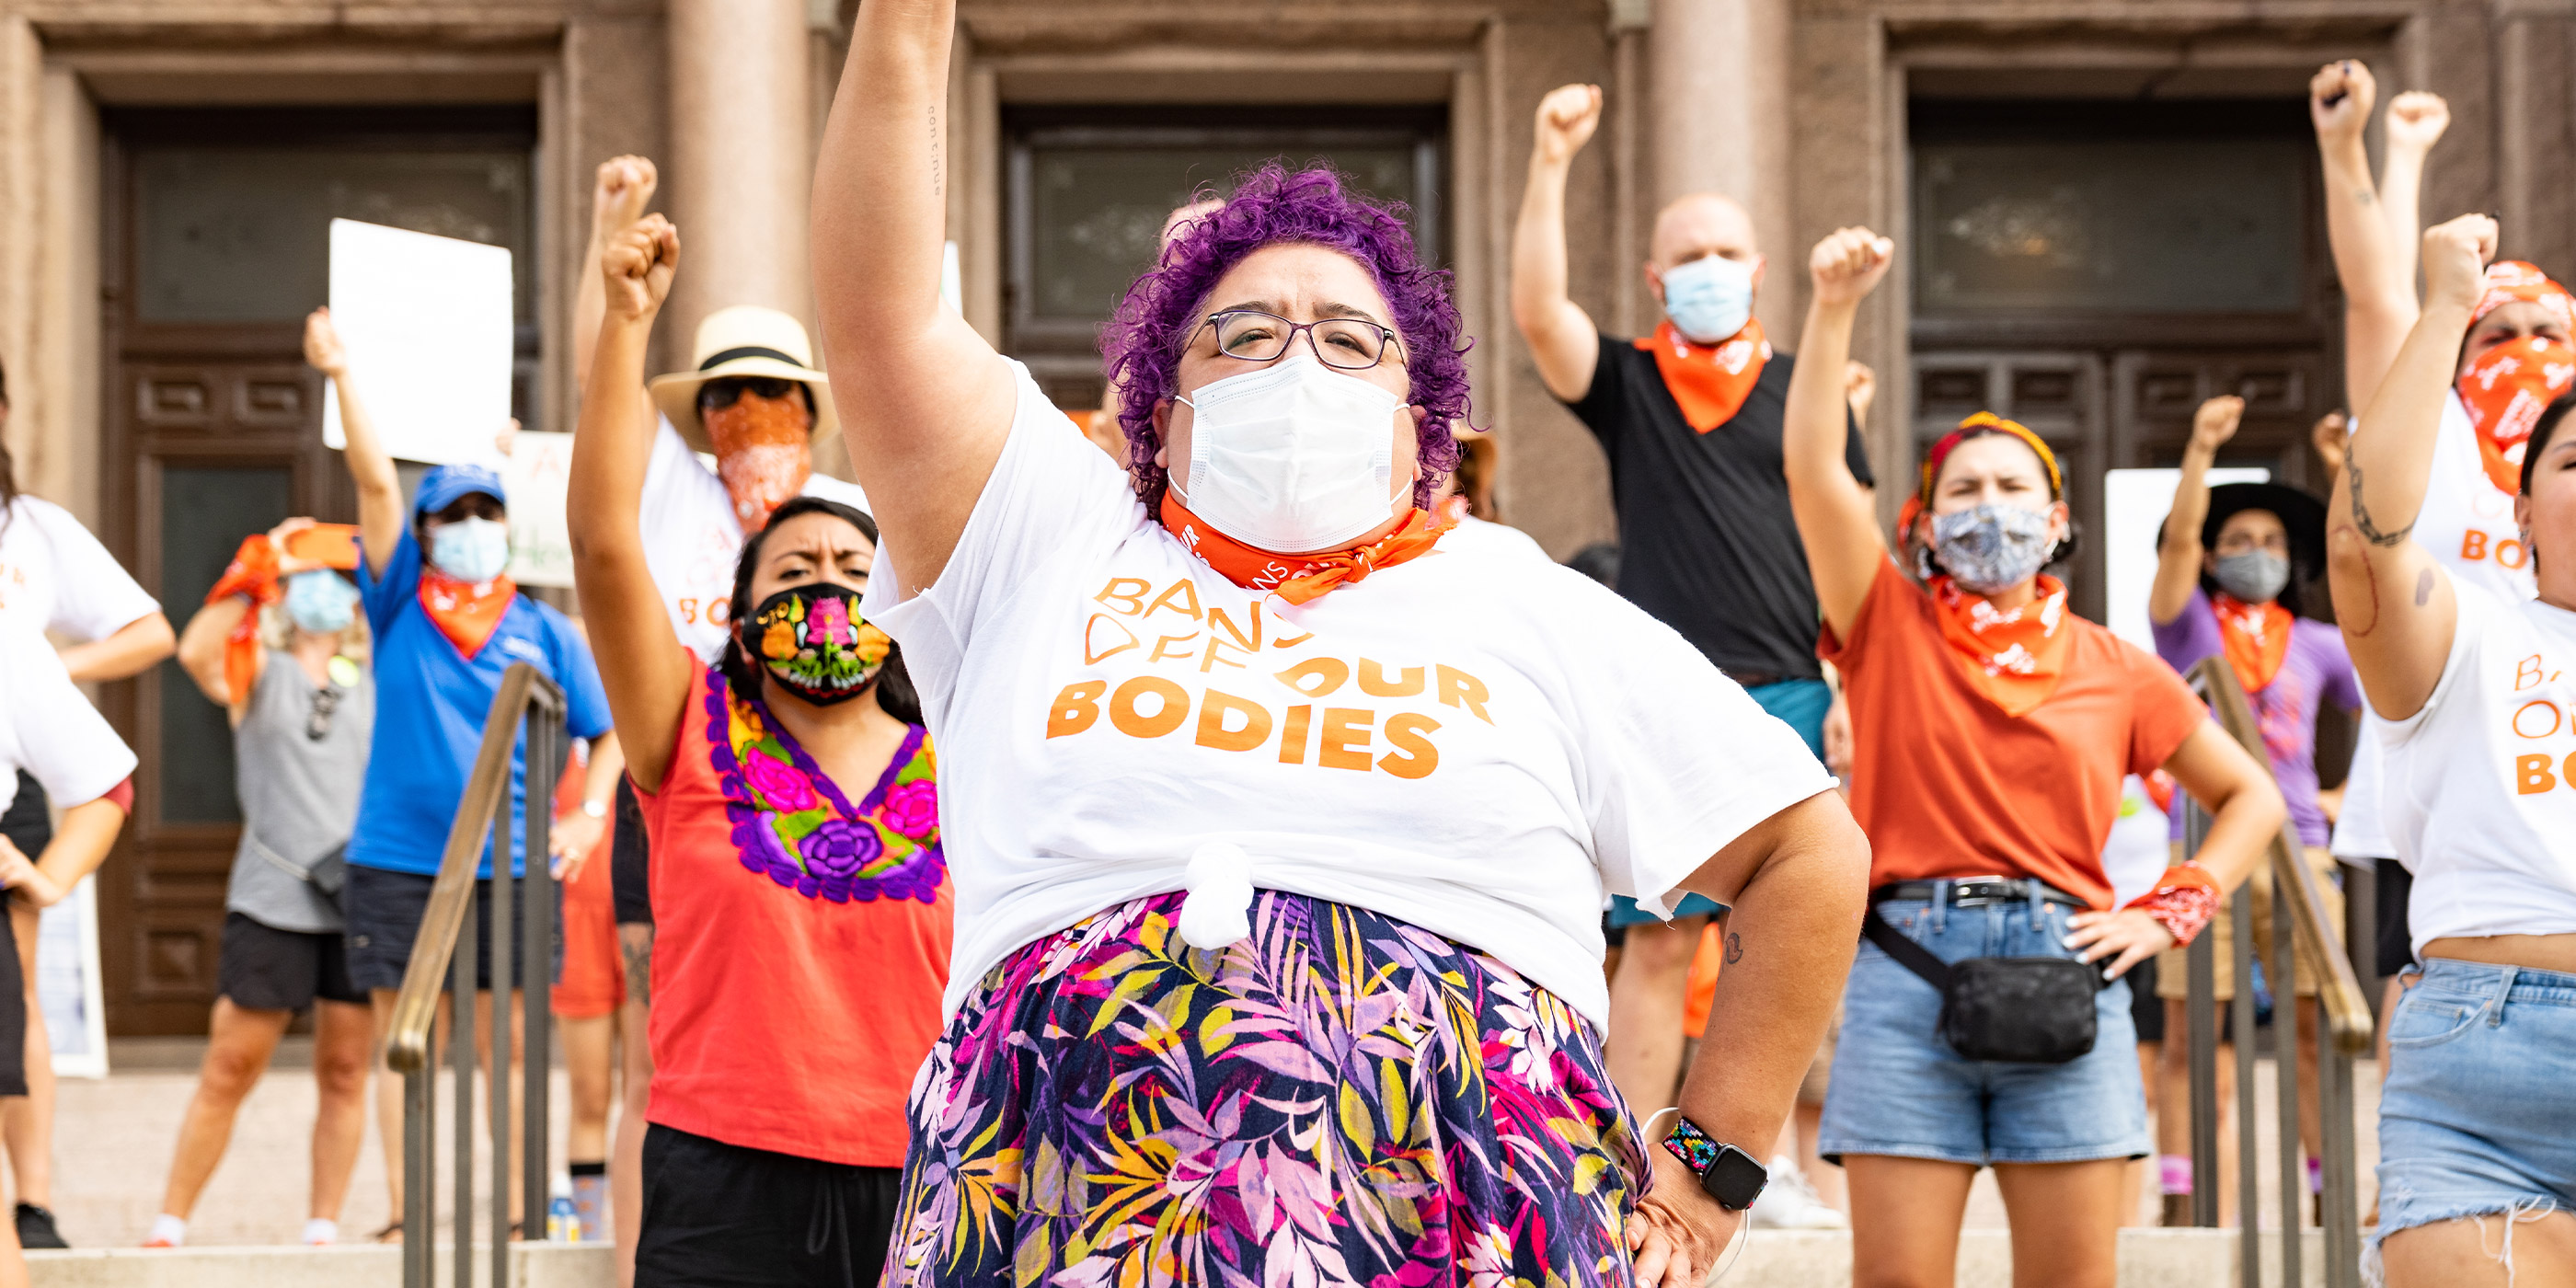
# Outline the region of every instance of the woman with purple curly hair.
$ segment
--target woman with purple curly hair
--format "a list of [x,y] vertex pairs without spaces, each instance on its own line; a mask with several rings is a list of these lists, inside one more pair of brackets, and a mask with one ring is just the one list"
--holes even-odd
[[[1742,1145],[1771,1139],[1820,1036],[1857,937],[1866,849],[1815,758],[1677,636],[1581,576],[1506,549],[1447,542],[1427,503],[1459,452],[1448,428],[1470,414],[1462,332],[1446,274],[1420,261],[1399,214],[1351,194],[1333,172],[1266,166],[1181,223],[1104,332],[1127,467],[1072,433],[1029,377],[938,301],[945,164],[939,141],[954,0],[873,0],[862,7],[816,174],[816,292],[842,425],[887,537],[862,612],[901,641],[941,754],[942,821],[958,908],[944,1028],[910,1096],[912,1135],[885,1274],[907,1288],[1028,1285],[1527,1282],[1698,1286],[1763,1179]],[[1602,897],[1610,889],[1659,905],[1691,890],[1735,904],[1744,951],[1725,973],[1692,1089],[1689,1156],[1652,1149],[1603,1069]]]

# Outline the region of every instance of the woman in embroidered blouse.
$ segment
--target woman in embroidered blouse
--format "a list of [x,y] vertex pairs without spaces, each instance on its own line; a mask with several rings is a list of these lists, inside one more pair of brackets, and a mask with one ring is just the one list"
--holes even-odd
[[737,565],[725,655],[708,667],[678,640],[648,567],[637,520],[654,419],[643,402],[645,342],[678,260],[678,233],[657,214],[628,227],[602,257],[609,301],[578,429],[567,504],[578,585],[649,832],[656,931],[649,1037],[653,1058],[635,1282],[645,1286],[713,1282],[836,1285],[872,1282],[882,1261],[907,1139],[903,1097],[936,1034],[951,935],[932,751],[891,641],[855,611],[877,553],[874,521],[847,505],[813,496],[790,499],[745,543]]
[[[2031,430],[1985,413],[1971,418],[1927,451],[1919,488],[1899,522],[1924,584],[1910,582],[1890,556],[1869,496],[1843,464],[1843,369],[1857,306],[1893,262],[1892,242],[1848,227],[1819,242],[1810,260],[1815,289],[1786,410],[1785,474],[1825,622],[1820,652],[1842,670],[1855,727],[1854,811],[1873,843],[1871,936],[1849,974],[1844,1021],[1820,1133],[1820,1152],[1847,1167],[1858,1280],[1948,1283],[1968,1187],[1979,1167],[1994,1165],[2011,1220],[2016,1284],[2112,1285],[2124,1161],[2150,1152],[2125,971],[2159,951],[2188,941],[2281,827],[2285,808],[2265,769],[2217,727],[2170,667],[2066,609],[2066,588],[2040,570],[2068,553],[2072,527],[2056,456]],[[1942,959],[2052,955],[2099,963],[2112,981],[2095,996],[2096,1035],[2089,1051],[2061,1064],[1984,1062],[1962,1057],[1935,1028],[1942,996],[1878,944],[1908,941]],[[2198,861],[2170,868],[2150,893],[2115,911],[2100,858],[2127,775],[2161,767],[2215,813]]]

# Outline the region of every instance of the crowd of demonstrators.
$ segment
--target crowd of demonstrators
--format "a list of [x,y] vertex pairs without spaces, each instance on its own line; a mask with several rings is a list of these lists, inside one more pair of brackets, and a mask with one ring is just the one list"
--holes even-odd
[[[2324,568],[2324,502],[2282,483],[2234,483],[2211,488],[2205,474],[2239,427],[2245,403],[2233,395],[2210,399],[2197,410],[2171,509],[2160,534],[2158,567],[2147,606],[2157,652],[2177,672],[2186,673],[2207,658],[2223,657],[2246,694],[2330,925],[2341,927],[2342,899],[2336,862],[2327,849],[2331,824],[2320,794],[2315,752],[2317,717],[2328,705],[2355,714],[2363,701],[2349,656],[2335,627],[2301,616],[2300,591]],[[2295,978],[2297,1052],[2301,1092],[2298,1129],[2311,1193],[2321,1193],[2322,1163],[2315,1038],[2321,964],[2313,962]],[[2159,959],[2154,992],[2165,1001],[2157,1101],[2178,1108],[2188,1104],[2191,1053],[2184,1013],[2190,980],[2179,948]],[[2159,1179],[2165,1225],[2191,1225],[2192,1168],[2188,1114],[2170,1111],[2158,1118]],[[2267,866],[2258,866],[2250,878],[2254,952],[2268,964],[2273,947],[2273,880]],[[2234,997],[2231,918],[2220,918],[2212,929],[2216,1002]],[[2219,1050],[2221,1168],[2232,1159],[2231,1058],[2223,1041]],[[2184,819],[2176,801],[2170,830],[2179,856]]]
[[[678,632],[643,534],[653,528],[654,423],[643,386],[645,344],[679,263],[679,233],[656,214],[636,221],[608,242],[601,263],[606,303],[579,425],[568,504],[578,589],[601,634],[603,674],[652,843],[652,1077],[633,1280],[640,1285],[744,1283],[835,1285],[870,1282],[886,1257],[909,1130],[903,1099],[938,1032],[951,940],[951,891],[941,839],[935,755],[891,640],[858,607],[878,555],[875,522],[849,504],[782,488],[745,519],[720,656],[710,663]],[[662,403],[720,414],[730,405],[694,384]],[[790,392],[800,413],[810,413],[822,378],[802,367]],[[1056,419],[1052,431],[1074,451],[1092,456]],[[800,439],[812,421],[788,417]]]
[[[0,442],[0,631],[42,638],[48,633],[70,641],[57,651],[61,665],[74,683],[106,682],[134,676],[172,654],[173,628],[158,604],[76,519],[54,503],[20,491],[10,454]],[[12,1225],[24,1247],[65,1248],[50,1208],[55,1084],[48,1031],[39,1023],[24,1027],[26,1094],[0,1100],[0,1134],[18,1190]],[[0,832],[25,854],[46,854],[53,837],[51,798],[40,777],[22,767],[14,774],[14,794],[0,816]],[[23,1007],[38,1015],[35,965],[41,904],[23,892],[7,900],[8,935],[17,952]],[[59,891],[68,892],[105,857],[82,842],[68,848],[46,871]],[[10,415],[6,373],[0,370],[0,432]]]
[[[603,833],[618,763],[609,714],[589,649],[562,612],[520,592],[508,575],[507,492],[498,473],[478,465],[443,465],[426,471],[408,508],[393,460],[381,444],[327,309],[308,318],[305,356],[335,383],[359,514],[357,581],[367,621],[378,697],[372,747],[391,751],[369,755],[341,891],[350,982],[368,995],[379,1062],[397,996],[493,699],[508,666],[526,662],[561,688],[570,735],[593,743],[581,810],[553,818],[547,840],[554,856],[584,856]],[[491,950],[495,933],[516,935],[523,910],[525,738],[513,753],[506,828],[496,828],[479,870],[473,904],[478,990],[475,1040],[490,1082]],[[380,1127],[394,1219],[378,1237],[400,1237],[402,1204],[399,1078],[380,1078]],[[513,882],[510,926],[494,927],[488,888],[497,871]],[[523,1023],[518,993],[500,982],[514,1032]],[[507,1076],[517,1076],[526,1045],[514,1039]]]
[[[2329,518],[2330,582],[2340,625],[2382,730],[2384,824],[2397,856],[2414,874],[2409,927],[2417,963],[2385,1021],[2391,1048],[2380,1101],[2379,1224],[2369,1254],[2392,1287],[2576,1280],[2576,1152],[2565,1129],[2576,1107],[2564,1070],[2576,1056],[2576,733],[2567,722],[2576,705],[2576,562],[2576,439],[2566,387],[2568,296],[2516,264],[2491,265],[2500,232],[2493,218],[2469,214],[2434,228],[2422,239],[2423,307],[2361,416]],[[2536,574],[2535,594],[2505,592],[2452,561],[2460,516],[2438,511],[2471,460],[2496,484],[2513,475],[2510,539]],[[2477,457],[2469,458],[2449,409],[2465,399]]]
[[232,728],[242,829],[227,886],[215,1003],[198,1083],[184,1116],[162,1203],[144,1246],[184,1245],[188,1218],[227,1147],[239,1107],[265,1071],[279,1041],[299,1013],[311,1012],[317,1106],[311,1145],[312,1178],[304,1244],[331,1244],[365,1133],[370,1020],[367,995],[349,977],[339,896],[371,745],[376,697],[357,612],[358,591],[340,572],[290,549],[312,520],[298,518],[247,539],[182,635],[177,657],[202,694],[225,709]]
[[[912,1097],[913,1134],[886,1273],[899,1284],[1148,1278],[1430,1280],[1470,1272],[1582,1282],[1700,1283],[1761,1183],[1758,1161],[1823,1030],[1855,930],[1862,843],[1815,758],[1676,634],[1579,576],[1526,557],[1438,545],[1444,526],[1423,506],[1458,455],[1452,425],[1469,411],[1458,313],[1396,214],[1347,195],[1331,172],[1264,167],[1184,232],[1131,287],[1104,338],[1131,469],[1070,437],[1031,379],[939,304],[941,142],[917,127],[945,94],[952,14],[933,5],[862,7],[839,95],[817,167],[813,239],[824,339],[853,460],[888,536],[863,606],[905,649],[943,753],[944,834],[956,864],[958,945],[945,1026]],[[1658,904],[1687,890],[1729,900],[1752,948],[1718,989],[1706,1057],[1684,1088],[1673,1150],[1648,1149],[1601,1064],[1598,898],[1604,887]],[[1195,1201],[1211,1181],[1268,1202]]]
[[[1824,619],[1821,651],[1841,669],[1854,723],[1854,812],[1873,843],[1871,907],[1850,981],[1821,1131],[1824,1154],[1846,1167],[1853,1211],[1855,1277],[1868,1282],[1946,1282],[1971,1181],[1980,1167],[1994,1166],[2009,1219],[2018,1282],[2111,1285],[2124,1175],[2149,1148],[2125,970],[2195,935],[2280,827],[2285,811],[2265,769],[2219,729],[2169,666],[2070,612],[2065,587],[2041,569],[2068,553],[2073,531],[2059,462],[2038,434],[1986,413],[1972,417],[1926,451],[1918,489],[1900,519],[1901,554],[1920,582],[1891,558],[1868,492],[1846,463],[1849,411],[1840,375],[1858,305],[1893,263],[1894,245],[1849,227],[1826,237],[1811,254],[1812,301],[1785,413],[1787,486]],[[2127,776],[2163,768],[2216,817],[2198,857],[2171,865],[2147,894],[2115,908],[2100,857]],[[2073,971],[1991,958],[2064,958],[2098,967]]]
[[[1822,757],[1830,694],[1815,653],[1817,607],[1798,533],[1790,521],[1782,465],[1782,414],[1796,361],[1773,348],[1751,313],[1765,265],[1744,208],[1715,193],[1681,197],[1658,213],[1643,274],[1668,318],[1647,338],[1607,336],[1568,294],[1564,197],[1570,165],[1600,123],[1603,96],[1596,85],[1567,85],[1550,92],[1537,109],[1533,152],[1512,250],[1511,311],[1545,385],[1590,429],[1608,456],[1622,561],[1618,594],[1679,634]],[[1610,1073],[1629,1102],[1649,1110],[1670,1104],[1681,1069],[1685,980],[1715,904],[1694,894],[1664,919],[1623,895],[1614,899],[1608,920],[1625,934],[1605,1046]],[[1847,468],[1866,487],[1872,477],[1857,425],[1846,423]],[[1767,1148],[1775,1168],[1795,1173],[1794,1154]],[[1830,1216],[1810,1204],[1791,1223],[1818,1224]],[[1794,1179],[1772,1198],[1774,1205],[1804,1188]]]

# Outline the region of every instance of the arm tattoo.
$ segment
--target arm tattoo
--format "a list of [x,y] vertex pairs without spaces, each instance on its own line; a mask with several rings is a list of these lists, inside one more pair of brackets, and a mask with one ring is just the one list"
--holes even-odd
[[2375,193],[2370,189],[2365,187],[2354,191],[2353,197],[2357,204],[2363,206],[2370,206],[2375,204]]
[[620,934],[620,947],[624,962],[628,999],[650,1006],[653,926],[640,926],[641,935]]
[[1732,965],[1740,962],[1743,956],[1743,949],[1740,932],[1729,932],[1725,937],[1724,960],[1725,964]]
[[2414,525],[2410,523],[2392,532],[2383,532],[2373,522],[2364,499],[2364,473],[2360,462],[2347,456],[2345,470],[2349,483],[2350,498],[2355,523],[2361,535],[2374,546],[2385,548],[2397,546],[2408,538]]
[[2432,569],[2426,568],[2420,572],[2414,596],[2414,604],[2420,608],[2427,605],[2435,587],[2435,575]]
[[931,153],[931,179],[934,197],[945,200],[943,167],[944,155],[944,145],[941,135],[939,107],[935,104],[928,109],[928,131]]

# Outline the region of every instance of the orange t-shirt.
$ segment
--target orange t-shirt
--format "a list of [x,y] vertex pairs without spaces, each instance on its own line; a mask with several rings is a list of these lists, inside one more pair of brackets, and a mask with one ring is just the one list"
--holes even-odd
[[2061,684],[2049,698],[2022,718],[2009,717],[1976,689],[1946,639],[1933,600],[1889,563],[1882,564],[1846,641],[1824,629],[1818,654],[1841,669],[1855,733],[1852,808],[1873,847],[1871,883],[1993,875],[2035,877],[2106,910],[2112,893],[2100,860],[2126,776],[2159,768],[2207,717],[2207,710],[2169,666],[2095,623],[2068,615],[2065,628],[2072,631]]

